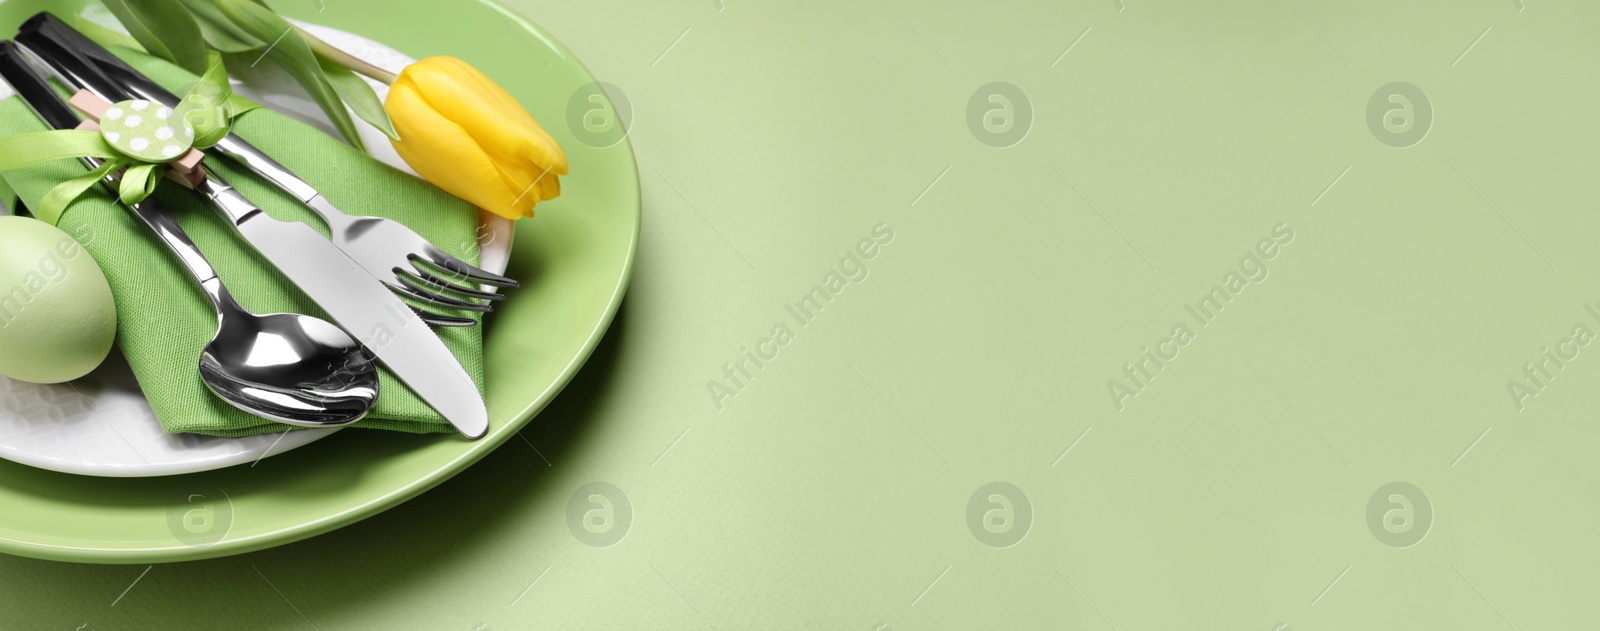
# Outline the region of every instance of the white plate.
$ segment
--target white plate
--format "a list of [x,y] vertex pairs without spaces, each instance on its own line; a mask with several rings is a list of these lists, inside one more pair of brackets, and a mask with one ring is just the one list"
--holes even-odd
[[[335,429],[287,431],[242,438],[222,438],[187,434],[165,435],[123,358],[115,350],[104,366],[82,379],[67,384],[47,385],[29,384],[0,377],[0,458],[54,471],[104,477],[147,477],[190,473],[249,463],[308,444],[331,434]],[[334,135],[333,128],[317,106],[284,76],[263,74],[235,82],[236,92]],[[342,31],[302,24],[315,35],[378,66],[396,72],[415,60],[380,44]],[[503,274],[509,259],[512,222],[484,212],[480,240],[483,269]],[[373,157],[413,174],[381,133],[362,124],[362,137]],[[120,30],[115,20],[101,10],[83,14],[86,19]],[[381,98],[387,96],[387,85],[371,82]],[[14,96],[10,89],[0,82],[0,99]]]

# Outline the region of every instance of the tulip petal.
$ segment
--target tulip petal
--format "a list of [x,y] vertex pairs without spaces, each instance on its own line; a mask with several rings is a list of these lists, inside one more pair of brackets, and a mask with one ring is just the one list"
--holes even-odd
[[[457,58],[451,57],[438,57],[437,61],[440,68],[449,70],[441,76],[455,80],[463,88],[471,90],[486,100],[486,104],[491,105],[497,110],[497,116],[509,122],[529,126],[543,133],[543,128],[522,105],[500,86],[469,64]],[[559,146],[554,147],[559,154]],[[548,140],[548,133],[543,135]]]
[[[524,160],[505,160],[491,154],[491,158],[494,162],[499,175],[508,189],[518,192],[519,198],[523,192],[535,189],[535,185],[542,188],[558,177],[550,169]],[[528,197],[533,202],[541,201],[541,196],[534,194]]]
[[426,179],[448,192],[495,214],[514,220],[524,215],[523,207],[530,209],[539,199],[515,199],[521,191],[512,192],[504,182],[494,159],[459,125],[432,109],[419,93],[416,86],[403,78],[392,86],[386,105],[396,129],[403,140],[392,143],[401,157]]
[[564,153],[533,117],[502,88],[469,64],[452,57],[429,57],[406,68],[403,74],[414,82],[418,92],[436,112],[444,112],[478,142],[492,157],[513,164],[525,161],[538,165],[538,170],[549,168],[553,174],[562,175],[568,173],[568,163]]
[[560,195],[561,191],[559,178],[551,176],[542,188],[542,196],[541,201],[549,201]]

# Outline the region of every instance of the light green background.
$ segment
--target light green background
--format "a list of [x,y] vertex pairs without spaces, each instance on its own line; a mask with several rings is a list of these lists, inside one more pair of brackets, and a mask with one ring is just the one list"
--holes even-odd
[[[13,629],[317,628],[321,629],[717,628],[919,629],[924,628],[1209,629],[1534,629],[1591,627],[1596,558],[1599,347],[1585,347],[1519,412],[1505,384],[1580,323],[1600,331],[1584,304],[1600,301],[1596,167],[1600,167],[1600,5],[1589,3],[1047,2],[513,2],[628,97],[644,193],[644,229],[631,293],[607,339],[572,385],[516,440],[448,483],[386,514],[305,542],[233,558],[160,566],[85,566],[0,557],[0,605]],[[757,342],[880,221],[895,230],[863,281],[843,291],[720,411],[706,389],[726,363]],[[1024,140],[1004,150],[982,144],[966,116],[975,89],[998,80],[1018,86],[1034,112]],[[1280,221],[1295,230],[1262,283],[1250,285],[1205,328],[1185,313]],[[1416,85],[1431,101],[1432,125],[1418,145],[1393,149],[1366,120],[1373,92],[1396,80]],[[573,492],[595,480],[615,485],[633,510],[624,538],[608,548],[585,545],[566,521]],[[969,498],[992,481],[1014,484],[1033,511],[1024,538],[1008,548],[989,547],[969,528]],[[1392,548],[1368,522],[1368,501],[1381,486],[1412,483],[1411,506],[1432,506],[1425,538]],[[1196,337],[1119,413],[1106,384],[1183,321]],[[484,34],[484,45],[523,55],[510,30]]]

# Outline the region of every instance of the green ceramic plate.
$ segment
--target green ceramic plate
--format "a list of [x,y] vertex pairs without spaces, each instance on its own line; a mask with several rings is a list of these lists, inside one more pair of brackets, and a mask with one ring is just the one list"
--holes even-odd
[[[572,167],[559,199],[540,206],[538,218],[520,222],[509,273],[525,283],[492,317],[486,331],[486,368],[492,431],[479,441],[372,431],[346,431],[312,445],[247,466],[166,478],[122,479],[72,476],[0,461],[0,552],[54,560],[105,563],[143,563],[191,560],[242,553],[296,541],[344,526],[404,502],[466,468],[507,440],[551,400],[579,369],[607,329],[624,295],[638,243],[640,192],[633,152],[625,138],[607,137],[603,128],[568,125],[568,102],[588,103],[594,79],[570,52],[533,24],[490,0],[444,3],[423,0],[347,0],[288,14],[377,40],[416,58],[447,53],[476,65],[524,103],[566,149]],[[68,18],[85,10],[83,0],[14,0],[0,4],[0,26],[9,38],[24,19],[43,9]]]

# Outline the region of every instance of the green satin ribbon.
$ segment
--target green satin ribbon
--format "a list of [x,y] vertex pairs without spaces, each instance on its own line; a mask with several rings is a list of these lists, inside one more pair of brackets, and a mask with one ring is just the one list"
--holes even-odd
[[[167,164],[145,161],[123,153],[106,141],[101,132],[89,130],[57,130],[22,134],[0,139],[0,171],[19,169],[50,161],[71,158],[92,158],[104,161],[100,166],[80,176],[61,182],[49,191],[34,210],[34,217],[55,225],[68,206],[95,184],[118,171],[123,171],[118,187],[118,197],[124,204],[137,204],[151,195],[167,169]],[[175,115],[190,124],[194,131],[193,148],[203,150],[214,145],[230,133],[232,120],[261,105],[232,93],[220,54],[210,50],[206,71],[173,109]]]

